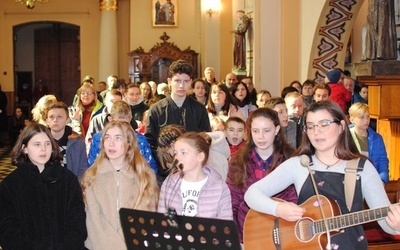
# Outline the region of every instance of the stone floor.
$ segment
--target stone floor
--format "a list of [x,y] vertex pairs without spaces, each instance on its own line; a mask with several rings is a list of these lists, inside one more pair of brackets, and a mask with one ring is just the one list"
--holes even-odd
[[0,149],[0,182],[10,173],[16,168],[11,164],[11,162],[10,154],[11,148],[10,147],[6,145],[5,147],[1,148]]

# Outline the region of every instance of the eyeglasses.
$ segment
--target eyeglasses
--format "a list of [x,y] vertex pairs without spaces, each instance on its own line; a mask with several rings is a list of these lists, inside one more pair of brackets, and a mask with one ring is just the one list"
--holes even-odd
[[340,124],[340,121],[336,120],[334,121],[326,120],[322,120],[317,123],[319,124],[312,124],[310,123],[303,126],[303,131],[307,133],[308,132],[314,131],[315,133],[315,130],[317,127],[320,132],[325,132],[329,129],[330,125],[335,124],[333,123]]
[[93,92],[81,92],[81,95],[84,96],[88,95],[92,95],[95,93]]

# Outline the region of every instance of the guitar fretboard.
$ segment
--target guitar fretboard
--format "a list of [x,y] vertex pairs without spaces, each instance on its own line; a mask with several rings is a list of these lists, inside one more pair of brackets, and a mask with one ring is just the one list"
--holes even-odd
[[[386,217],[389,211],[389,207],[383,207],[379,208],[362,211],[346,214],[334,217],[327,218],[328,227],[330,231],[353,226],[363,224],[381,219]],[[313,223],[313,230],[315,234],[322,233],[326,232],[326,228],[323,220],[318,220]]]

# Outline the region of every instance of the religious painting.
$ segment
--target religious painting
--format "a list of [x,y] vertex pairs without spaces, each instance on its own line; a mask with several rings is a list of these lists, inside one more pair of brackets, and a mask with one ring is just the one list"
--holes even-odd
[[152,0],[152,26],[155,27],[177,27],[178,14],[178,10],[177,1],[179,0]]

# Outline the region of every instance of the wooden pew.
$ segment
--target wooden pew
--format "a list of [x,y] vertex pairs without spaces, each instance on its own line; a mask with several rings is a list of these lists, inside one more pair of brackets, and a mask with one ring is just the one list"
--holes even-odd
[[[372,222],[364,225],[365,233],[369,243],[369,249],[376,250],[400,250],[400,236],[394,236],[386,233],[382,230],[377,222]],[[385,185],[385,189],[389,199],[391,203],[398,203],[400,198],[400,179],[394,181],[390,181]]]

